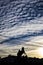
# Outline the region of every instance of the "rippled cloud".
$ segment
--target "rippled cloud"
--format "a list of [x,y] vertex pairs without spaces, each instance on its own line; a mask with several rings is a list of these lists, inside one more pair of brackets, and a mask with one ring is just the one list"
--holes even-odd
[[2,53],[5,54],[9,54],[13,53],[14,49],[16,54],[17,52],[17,50],[23,46],[25,47],[25,49],[29,51],[30,49],[30,51],[33,50],[34,50],[38,47],[43,47],[43,42],[42,44],[43,40],[42,42],[43,38],[43,1],[41,0],[30,0],[24,1],[26,0],[19,0],[21,1],[17,0],[3,0],[5,1],[1,0],[0,1],[0,48],[1,46],[0,51],[1,55]]

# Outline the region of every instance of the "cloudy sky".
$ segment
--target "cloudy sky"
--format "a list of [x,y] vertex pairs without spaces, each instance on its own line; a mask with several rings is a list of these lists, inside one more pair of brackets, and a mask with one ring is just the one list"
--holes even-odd
[[36,57],[40,57],[40,56],[37,52],[39,51],[36,49],[41,48],[43,48],[43,0],[0,0],[0,55],[1,57],[6,56],[9,54],[16,55],[17,55],[18,50],[22,48],[23,45],[25,49],[25,51],[27,54],[27,55],[31,57],[31,56],[34,57],[35,56]]

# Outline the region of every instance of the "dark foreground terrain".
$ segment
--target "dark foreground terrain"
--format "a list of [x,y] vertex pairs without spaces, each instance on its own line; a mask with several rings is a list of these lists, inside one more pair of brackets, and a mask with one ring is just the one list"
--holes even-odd
[[9,56],[4,58],[0,58],[0,65],[4,64],[5,65],[5,64],[9,65],[7,64],[11,65],[9,64],[14,65],[24,65],[37,64],[43,64],[43,59],[35,58],[33,58],[25,56],[26,57],[22,56],[21,57],[15,56],[13,56],[9,55]]

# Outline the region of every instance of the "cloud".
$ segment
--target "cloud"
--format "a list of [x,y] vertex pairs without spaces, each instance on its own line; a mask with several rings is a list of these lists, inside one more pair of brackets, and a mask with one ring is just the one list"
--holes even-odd
[[22,2],[22,0],[18,1],[17,0],[15,1],[10,0],[12,1],[8,0],[10,1],[7,0],[6,2],[5,0],[3,1],[4,0],[0,1],[0,53],[3,55],[5,55],[17,53],[18,49],[22,47],[23,45],[27,51],[35,50],[37,47],[43,47],[43,42],[42,44],[43,40],[42,42],[43,38],[43,9],[42,5],[43,7],[43,2],[39,0],[34,0],[36,1],[32,0],[33,1],[29,0],[31,1],[26,0],[28,1],[23,0]]

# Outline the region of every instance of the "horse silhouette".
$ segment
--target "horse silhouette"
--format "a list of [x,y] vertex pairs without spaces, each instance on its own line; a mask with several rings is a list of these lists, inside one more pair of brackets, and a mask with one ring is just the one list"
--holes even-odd
[[24,53],[26,56],[26,54],[24,50],[24,47],[22,47],[22,49],[18,51],[17,56],[21,57]]

